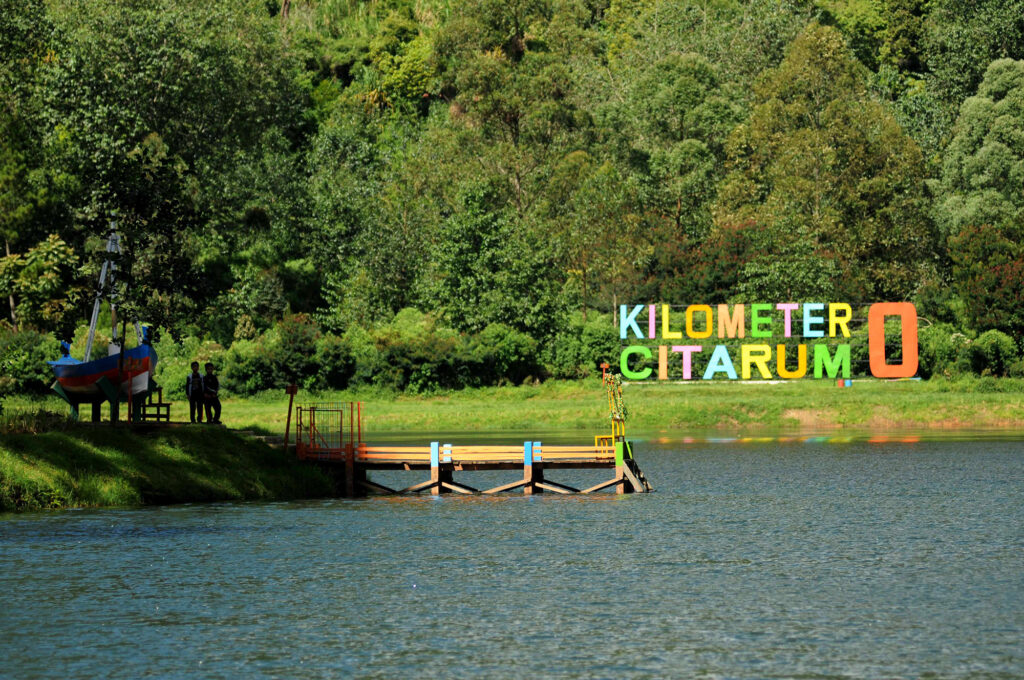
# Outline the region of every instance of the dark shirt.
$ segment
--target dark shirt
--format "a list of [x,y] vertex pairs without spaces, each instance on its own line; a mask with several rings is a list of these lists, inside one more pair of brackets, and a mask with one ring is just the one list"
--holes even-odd
[[185,393],[190,400],[198,400],[202,398],[204,393],[204,383],[203,376],[197,373],[191,373],[187,376]]
[[206,397],[210,398],[214,398],[218,396],[219,386],[219,380],[215,375],[209,374],[204,375],[204,388]]

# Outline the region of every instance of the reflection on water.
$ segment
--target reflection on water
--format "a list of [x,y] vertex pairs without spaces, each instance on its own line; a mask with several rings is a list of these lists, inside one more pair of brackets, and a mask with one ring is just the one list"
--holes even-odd
[[[648,440],[636,453],[659,493],[633,496],[392,497],[269,504],[221,504],[0,517],[0,675],[4,677],[232,677],[244,674],[289,677],[661,677],[1024,677],[1024,445],[1007,441],[825,444],[811,442],[658,444]],[[558,481],[574,482],[569,470]]]

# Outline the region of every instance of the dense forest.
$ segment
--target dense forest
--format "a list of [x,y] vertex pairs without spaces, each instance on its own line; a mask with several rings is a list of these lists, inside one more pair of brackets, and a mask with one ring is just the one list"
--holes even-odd
[[37,4],[0,0],[0,230],[6,249],[0,268],[5,320],[0,331],[1,391],[46,389],[45,359],[57,356],[57,337],[81,346],[108,231],[115,225],[123,240],[116,294],[121,312],[157,326],[164,376],[177,388],[190,358],[218,360],[230,390],[249,393],[297,380],[314,389],[367,383],[413,390],[587,375],[601,358],[617,358],[619,341],[611,318],[619,303],[712,303],[736,301],[914,301],[922,318],[922,374],[1024,373],[1019,354],[1024,322],[1024,0],[378,0],[49,0]]

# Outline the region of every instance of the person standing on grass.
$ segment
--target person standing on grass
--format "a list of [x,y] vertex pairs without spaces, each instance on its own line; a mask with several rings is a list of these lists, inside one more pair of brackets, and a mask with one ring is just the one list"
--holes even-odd
[[185,392],[189,402],[191,423],[202,423],[203,419],[204,387],[203,377],[199,372],[199,363],[195,361],[191,363],[191,372],[186,380]]
[[212,363],[205,363],[206,374],[203,378],[205,401],[205,409],[208,424],[220,424],[221,405],[218,394],[219,390],[219,380],[214,374],[214,367]]

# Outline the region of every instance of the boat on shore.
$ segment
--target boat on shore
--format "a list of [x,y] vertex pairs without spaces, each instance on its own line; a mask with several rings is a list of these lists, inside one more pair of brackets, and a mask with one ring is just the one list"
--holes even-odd
[[[112,227],[106,247],[107,256],[101,269],[83,361],[70,356],[70,345],[66,342],[61,343],[62,358],[47,363],[53,368],[56,380],[51,388],[70,404],[77,413],[77,404],[111,402],[112,414],[116,414],[116,403],[144,397],[153,387],[152,375],[157,365],[157,354],[151,344],[151,329],[133,322],[137,338],[137,347],[129,348],[124,346],[126,338],[118,342],[118,323],[115,297],[107,292],[113,289],[116,266],[115,255],[120,254],[120,237]],[[101,305],[104,297],[109,297],[111,315],[112,339],[107,356],[95,359],[91,359]]]
[[54,371],[57,382],[67,395],[74,397],[77,401],[86,402],[104,398],[105,393],[100,384],[101,379],[106,379],[118,393],[127,396],[133,396],[146,393],[150,388],[150,378],[157,364],[157,353],[151,345],[144,341],[140,346],[124,350],[123,361],[120,352],[102,358],[84,362],[67,355],[58,360],[48,362]]

